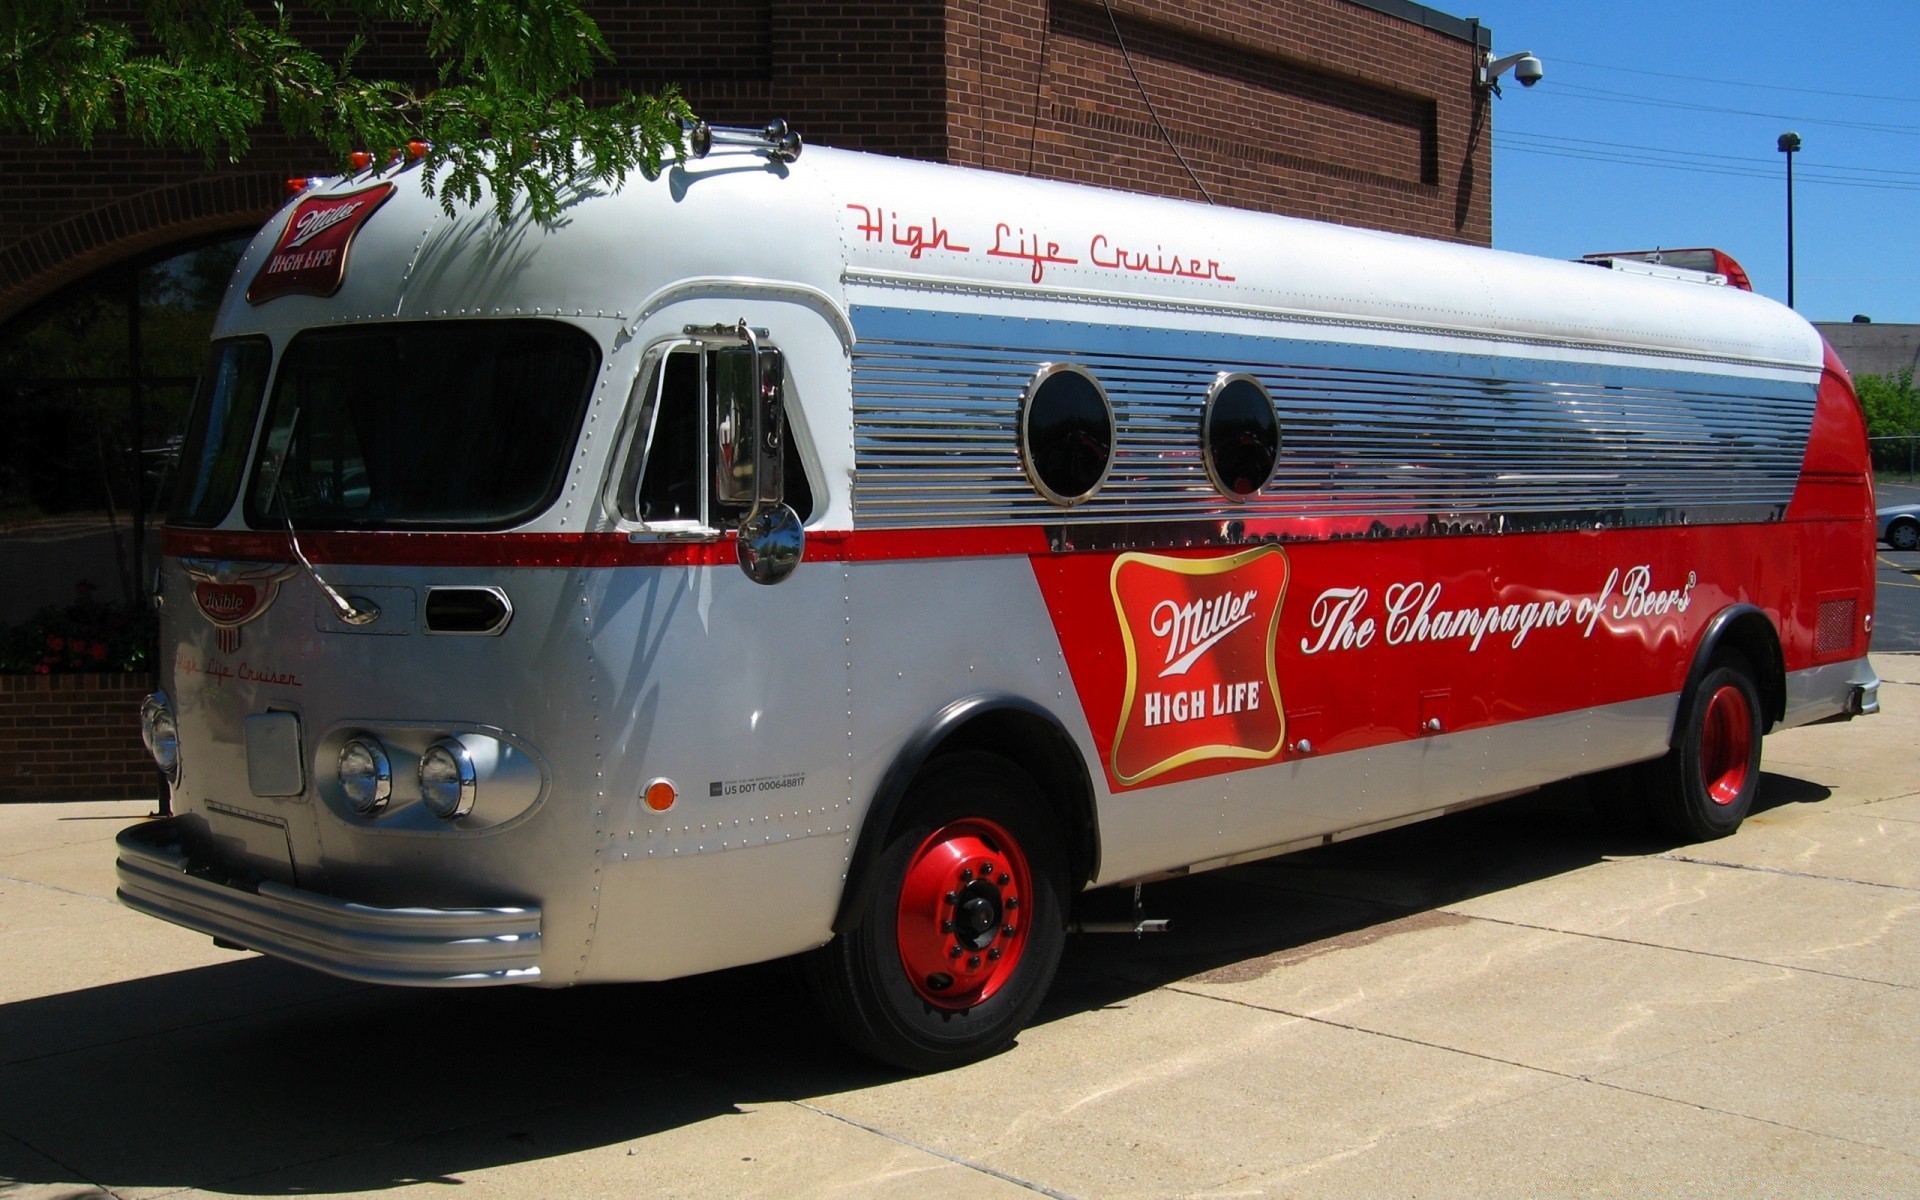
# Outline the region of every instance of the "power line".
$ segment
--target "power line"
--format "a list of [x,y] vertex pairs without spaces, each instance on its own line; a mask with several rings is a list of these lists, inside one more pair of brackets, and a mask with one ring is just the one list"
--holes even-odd
[[1652,97],[1573,84],[1559,84],[1554,93],[1575,99],[1759,117],[1798,123],[1920,137],[1920,126],[1841,120],[1743,109]]
[[[1673,156],[1691,162],[1703,159],[1750,166],[1773,173],[1768,164],[1777,163],[1777,158],[1770,156],[1736,155],[1719,154],[1700,150],[1648,146],[1519,130],[1503,130],[1497,136],[1508,139],[1518,138],[1558,145],[1630,151],[1634,153]],[[1907,179],[1920,180],[1920,171],[1870,167],[1839,163],[1807,162],[1803,155],[1803,169],[1810,168],[1817,172],[1887,176],[1889,182],[1900,182]]]
[[[1690,173],[1773,181],[1780,179],[1779,172],[1709,164],[1694,164],[1670,159],[1614,154],[1574,147],[1554,148],[1539,145],[1513,144],[1496,135],[1496,142],[1509,152],[1618,165],[1643,166]],[[1920,191],[1920,181],[1909,183],[1821,175],[1803,172],[1796,175],[1796,181],[1815,185],[1851,187],[1875,190]]]
[[1700,83],[1842,98],[1920,104],[1920,97],[1847,92],[1716,78],[1604,64],[1571,59],[1555,54],[1554,62],[1604,70]]

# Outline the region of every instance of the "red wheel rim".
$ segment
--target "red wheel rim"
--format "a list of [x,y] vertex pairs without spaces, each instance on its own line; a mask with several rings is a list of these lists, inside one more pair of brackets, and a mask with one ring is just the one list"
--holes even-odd
[[1012,837],[999,825],[980,819],[961,819],[936,830],[916,848],[906,868],[897,911],[896,938],[902,967],[917,994],[936,1007],[959,1012],[987,1000],[1008,980],[1018,965],[1027,942],[1031,877],[1027,860]]
[[1715,805],[1726,806],[1738,801],[1747,786],[1753,741],[1750,705],[1744,691],[1728,684],[1718,689],[1708,700],[1702,726],[1700,755],[1702,780],[1707,796]]

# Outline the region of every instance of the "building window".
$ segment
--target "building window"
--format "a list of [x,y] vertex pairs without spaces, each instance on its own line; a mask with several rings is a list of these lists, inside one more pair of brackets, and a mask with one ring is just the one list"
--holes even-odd
[[213,320],[245,238],[178,247],[104,270],[0,327],[0,522],[0,575],[10,582],[0,593],[0,672],[146,669],[151,662],[152,622],[141,599],[157,553],[156,507],[206,353]]

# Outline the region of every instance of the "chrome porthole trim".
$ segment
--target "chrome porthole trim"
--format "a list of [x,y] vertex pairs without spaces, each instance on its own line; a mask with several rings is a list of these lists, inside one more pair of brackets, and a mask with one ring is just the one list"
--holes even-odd
[[[1105,388],[1091,372],[1073,363],[1043,362],[1025,388],[1020,399],[1017,443],[1023,469],[1030,483],[1041,496],[1057,506],[1070,507],[1080,504],[1097,494],[1110,476],[1116,455],[1117,424],[1111,400]],[[1104,410],[1107,432],[1105,461],[1097,479],[1086,489],[1076,494],[1067,494],[1056,490],[1044,479],[1034,457],[1031,434],[1031,420],[1034,404],[1049,379],[1066,374],[1080,376],[1092,387]]]
[[378,739],[368,736],[351,738],[342,748],[336,764],[338,780],[343,794],[355,812],[364,816],[373,814],[384,807],[392,796],[392,775],[390,759]]
[[453,820],[472,812],[477,789],[477,776],[474,764],[466,747],[456,738],[442,738],[431,745],[421,757],[418,772],[422,801],[435,816],[445,820]]
[[[1244,372],[1220,372],[1208,388],[1204,402],[1200,436],[1201,457],[1210,482],[1222,496],[1236,503],[1245,503],[1256,497],[1271,481],[1278,468],[1280,441],[1279,414],[1270,392],[1256,377]],[[1273,462],[1259,482],[1251,491],[1241,493],[1231,488],[1220,473],[1213,449],[1213,425],[1216,403],[1224,392],[1233,385],[1242,382],[1251,385],[1259,394],[1272,415],[1275,443]]]

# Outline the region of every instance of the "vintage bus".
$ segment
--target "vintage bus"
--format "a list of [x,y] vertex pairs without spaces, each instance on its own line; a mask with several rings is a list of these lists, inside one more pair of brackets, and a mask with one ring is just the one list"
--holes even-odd
[[884,157],[810,148],[778,130],[723,134],[653,178],[577,193],[550,224],[440,207],[405,163],[314,182],[269,223],[239,263],[190,420],[163,538],[161,687],[143,713],[173,811],[119,836],[120,897],[131,907],[240,946],[359,980],[425,986],[656,980],[798,955],[825,1020],[867,1054],[916,1070],[963,1062],[1007,1047],[1050,987],[1078,894],[1286,853],[1585,775],[1617,814],[1689,840],[1729,834],[1750,808],[1765,731],[1875,711],[1871,494],[1862,416],[1843,368],[1795,313],[1712,275],[1620,260],[1583,264]]

